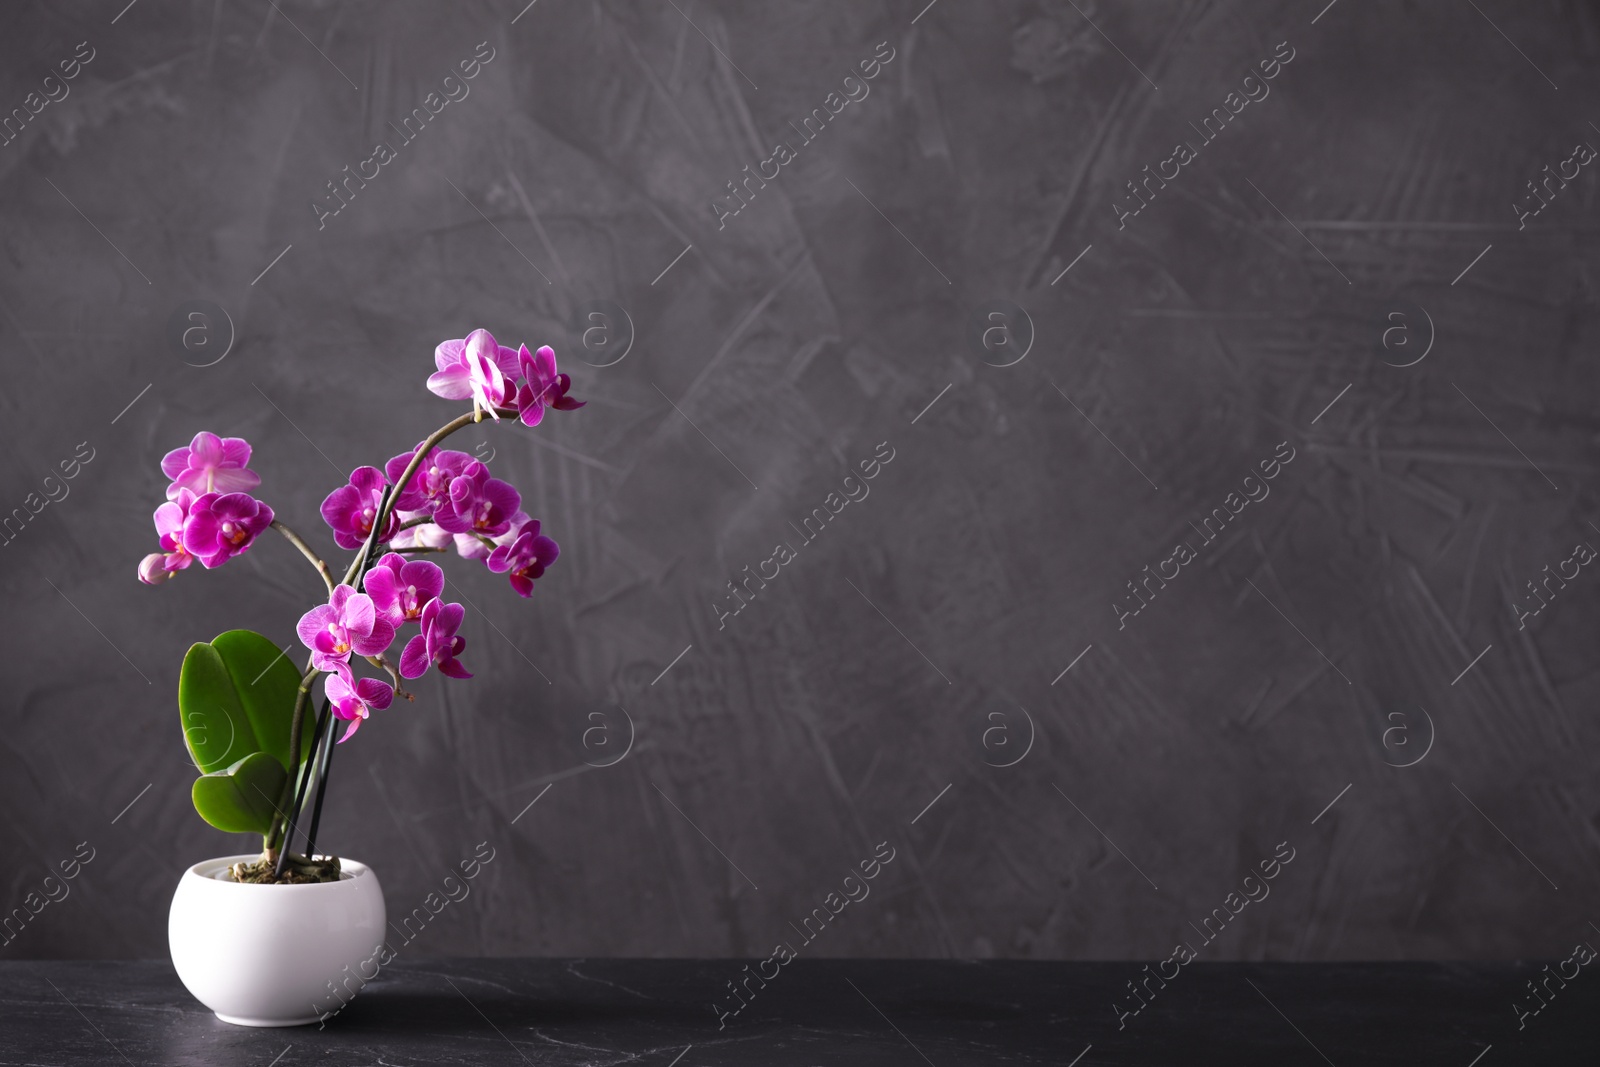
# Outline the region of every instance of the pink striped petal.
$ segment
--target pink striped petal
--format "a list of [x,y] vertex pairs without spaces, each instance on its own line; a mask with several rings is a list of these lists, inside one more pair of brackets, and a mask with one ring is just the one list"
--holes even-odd
[[216,435],[203,430],[195,436],[190,447],[190,466],[201,469],[221,466],[224,456],[222,441]]
[[467,369],[461,365],[438,371],[428,377],[427,388],[436,395],[446,399],[457,400],[464,400],[472,397],[472,386]]
[[444,371],[460,365],[466,342],[462,339],[455,339],[442,342],[436,348],[435,356],[437,370]]

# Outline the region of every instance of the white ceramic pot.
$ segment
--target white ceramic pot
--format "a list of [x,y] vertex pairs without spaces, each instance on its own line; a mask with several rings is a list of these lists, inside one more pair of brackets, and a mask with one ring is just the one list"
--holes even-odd
[[187,989],[225,1022],[248,1026],[290,1026],[311,1023],[340,1008],[377,972],[378,950],[385,940],[386,912],[379,881],[367,865],[341,858],[342,876],[337,882],[292,885],[246,884],[232,881],[227,872],[232,863],[253,861],[258,856],[246,855],[204,860],[185,871],[174,895],[169,918],[169,942],[173,965]]

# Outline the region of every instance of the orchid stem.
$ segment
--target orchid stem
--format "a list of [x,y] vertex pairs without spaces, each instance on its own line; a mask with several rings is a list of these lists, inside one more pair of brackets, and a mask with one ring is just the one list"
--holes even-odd
[[333,753],[336,743],[332,735],[334,731],[331,722],[323,741],[323,750],[311,821],[306,837],[306,857],[314,861],[316,853],[315,845]]
[[[297,769],[300,763],[300,751],[305,707],[315,678],[320,672],[309,664],[298,689],[292,715],[289,754],[290,761],[289,774],[278,800],[277,809],[280,813],[292,798]],[[266,846],[268,850],[276,844],[279,832],[288,820],[280,814],[275,816],[269,828]],[[283,843],[286,851],[287,839]]]
[[385,656],[381,654],[365,657],[369,663],[387,673],[391,678],[396,695],[411,701],[413,695],[404,691],[402,687],[402,680],[395,666],[389,662]]
[[[307,765],[306,773],[300,777],[299,786],[295,793],[293,804],[289,809],[284,839],[274,870],[274,878],[281,878],[283,869],[292,845],[293,835],[300,810],[304,802],[311,775],[312,765],[316,762],[314,758]],[[314,729],[312,744],[314,757],[330,716],[331,703],[325,698]]]
[[323,579],[330,594],[334,591],[334,583],[331,573],[326,563],[316,555],[301,537],[283,523],[275,519],[270,525],[275,528],[311,562]]

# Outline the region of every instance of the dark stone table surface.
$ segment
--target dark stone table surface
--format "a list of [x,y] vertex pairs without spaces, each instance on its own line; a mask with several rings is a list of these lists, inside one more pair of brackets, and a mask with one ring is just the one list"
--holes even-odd
[[0,962],[0,1065],[202,1064],[211,1067],[291,1067],[311,1063],[354,1065],[621,1065],[696,1067],[721,1064],[802,1065],[1042,1064],[1083,1067],[1103,1064],[1442,1065],[1448,1067],[1600,1063],[1600,976],[1550,977],[1538,1002],[1526,983],[1553,974],[1541,964],[1376,963],[1302,964],[1191,963],[1164,987],[1151,979],[1149,1001],[1136,1015],[1127,983],[1147,976],[1139,963],[834,960],[793,960],[723,1028],[713,1007],[731,980],[743,978],[745,961],[471,959],[396,962],[323,1028],[245,1029],[221,1023],[187,994],[167,962]]

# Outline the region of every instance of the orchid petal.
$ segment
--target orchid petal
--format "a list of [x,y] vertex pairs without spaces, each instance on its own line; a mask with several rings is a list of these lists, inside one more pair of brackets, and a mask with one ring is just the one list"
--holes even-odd
[[533,359],[533,363],[541,378],[545,380],[553,380],[557,373],[555,354],[552,347],[546,345],[539,348]]
[[370,493],[380,493],[388,483],[384,473],[376,468],[369,465],[365,465],[356,468],[350,475],[349,484],[361,492]]
[[399,672],[404,679],[416,679],[425,674],[431,664],[426,647],[426,641],[422,633],[412,637],[405,646],[401,654],[399,664]]
[[351,486],[345,485],[337,488],[328,494],[320,506],[321,515],[331,528],[336,530],[346,525],[359,506],[357,491]]
[[154,525],[158,535],[164,537],[180,533],[184,522],[187,516],[187,509],[177,502],[169,501],[157,507],[153,514]]
[[343,656],[336,656],[321,652],[312,652],[312,664],[318,670],[332,675],[336,675],[349,682],[352,676],[347,653]]
[[472,331],[464,341],[464,350],[463,354],[465,360],[480,359],[497,360],[498,356],[498,344],[490,333],[485,329],[480,328]]
[[313,608],[303,615],[297,624],[297,632],[303,644],[308,648],[315,650],[317,636],[327,632],[327,626],[336,619],[333,609],[324,603]]
[[355,653],[364,656],[376,656],[387,650],[394,641],[396,631],[393,623],[383,616],[374,616],[370,633],[360,634],[352,632],[351,637],[352,648]]
[[442,637],[454,636],[464,620],[465,610],[464,606],[459,603],[442,604],[434,620],[434,626]]
[[438,371],[427,378],[427,388],[435,394],[445,399],[458,400],[470,399],[473,394],[473,388],[467,368],[458,366]]
[[160,463],[161,470],[169,479],[176,479],[188,469],[189,463],[190,449],[186,447],[173,450],[165,454]]
[[439,529],[447,534],[456,535],[464,535],[473,529],[472,522],[453,510],[441,510],[435,514],[435,524]]
[[331,674],[325,679],[324,688],[325,695],[330,702],[338,704],[356,695],[349,682],[337,674]]
[[[495,361],[505,378],[509,381],[514,381],[519,373],[519,351],[503,346],[497,346],[497,351],[494,357]],[[526,351],[525,344],[521,350]]]
[[235,469],[216,469],[211,476],[211,484],[218,492],[243,492],[257,488],[260,484],[260,477],[254,471]]
[[190,466],[198,469],[215,468],[222,465],[224,453],[221,439],[214,434],[206,431],[202,431],[193,438],[190,447]]
[[359,699],[365,704],[377,710],[387,709],[391,705],[394,695],[393,688],[380,680],[371,678],[363,678],[356,683],[355,692]]
[[386,611],[396,600],[398,577],[393,569],[383,566],[378,566],[367,572],[363,578],[363,587],[375,607]]
[[340,610],[341,622],[351,631],[352,636],[371,634],[376,616],[375,606],[370,596],[364,593],[352,593],[346,599]]
[[438,666],[441,672],[447,676],[458,678],[471,678],[472,674],[466,670],[456,657],[466,648],[466,642],[464,638],[457,636],[452,639],[448,650],[441,655]]
[[440,663],[438,668],[441,673],[449,677],[460,679],[469,679],[474,676],[456,659],[450,658]]
[[206,568],[210,569],[225,561],[226,557],[217,558],[216,546],[220,533],[220,525],[216,517],[208,511],[192,514],[184,523],[181,542],[185,550],[198,557]]
[[329,606],[338,618],[343,618],[346,604],[350,598],[356,594],[356,590],[349,585],[341,583],[334,590],[330,597]]
[[252,447],[245,439],[234,437],[221,439],[222,460],[219,466],[233,468],[243,468],[247,467],[252,454]]
[[441,595],[444,585],[444,573],[438,565],[426,560],[414,560],[404,563],[399,572],[398,585],[415,588],[420,599],[429,600]]
[[437,369],[442,371],[460,365],[466,342],[462,339],[445,340],[436,347],[435,356]]
[[523,424],[530,427],[538,426],[542,421],[545,407],[533,385],[525,384],[519,390],[516,402],[519,413],[519,417]]

